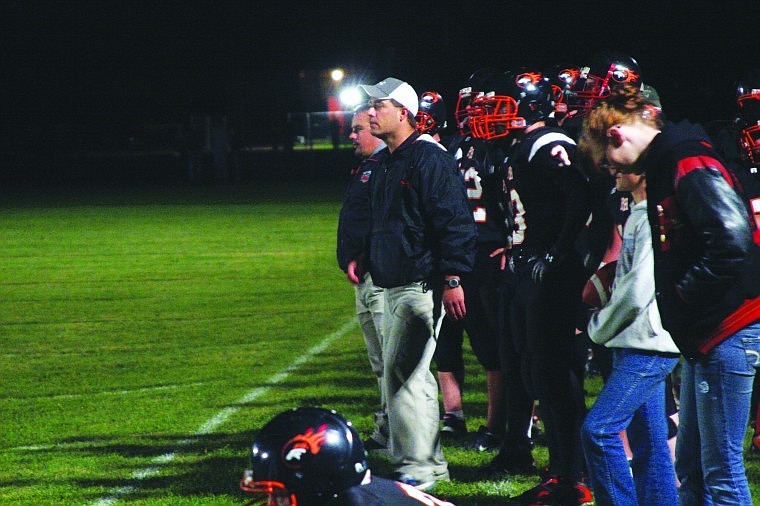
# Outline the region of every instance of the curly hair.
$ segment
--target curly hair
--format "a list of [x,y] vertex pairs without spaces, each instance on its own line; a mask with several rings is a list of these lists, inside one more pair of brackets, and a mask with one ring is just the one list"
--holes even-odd
[[639,85],[631,83],[625,83],[612,89],[607,97],[596,102],[584,120],[582,131],[579,142],[579,150],[592,158],[595,165],[599,166],[603,160],[609,139],[607,133],[610,127],[620,124],[629,124],[641,121],[659,129],[663,124],[658,108],[642,94]]

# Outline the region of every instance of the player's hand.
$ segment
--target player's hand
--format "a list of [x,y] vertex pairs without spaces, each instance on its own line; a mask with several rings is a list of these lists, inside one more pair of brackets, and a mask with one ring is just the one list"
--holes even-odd
[[539,285],[543,283],[552,265],[554,258],[550,253],[549,253],[537,258],[534,262],[531,272],[531,278],[533,282]]
[[499,267],[503,272],[507,267],[508,261],[508,257],[506,248],[499,248],[491,252],[489,256],[492,258],[495,257],[500,256],[499,263]]
[[444,288],[442,299],[446,315],[454,320],[460,320],[464,318],[466,314],[466,310],[464,296],[463,288],[460,286],[455,288]]
[[348,263],[347,269],[346,276],[349,282],[355,285],[359,284],[364,275],[364,270],[358,260],[353,260]]

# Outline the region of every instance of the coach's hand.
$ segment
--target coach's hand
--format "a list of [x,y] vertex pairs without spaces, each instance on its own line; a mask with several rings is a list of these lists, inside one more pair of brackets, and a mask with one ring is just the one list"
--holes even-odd
[[360,264],[359,260],[353,260],[348,263],[347,268],[346,275],[349,282],[355,285],[359,284],[364,275],[364,270]]
[[465,317],[466,311],[464,295],[463,289],[460,285],[452,288],[449,283],[449,277],[444,284],[444,285],[444,286],[442,299],[445,311],[447,316],[455,320],[460,320]]

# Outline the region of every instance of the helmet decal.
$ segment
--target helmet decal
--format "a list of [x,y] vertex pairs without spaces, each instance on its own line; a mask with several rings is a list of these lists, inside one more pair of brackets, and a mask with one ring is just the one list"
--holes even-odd
[[286,466],[292,468],[298,468],[302,464],[301,457],[307,453],[316,455],[320,452],[321,448],[327,439],[327,424],[322,424],[316,431],[311,427],[303,434],[297,435],[288,441],[284,446],[282,452],[283,459]]
[[521,88],[525,88],[529,85],[534,85],[538,83],[543,77],[540,73],[530,72],[520,74],[516,77],[516,81],[517,85]]
[[610,76],[614,81],[619,83],[630,82],[638,82],[640,78],[640,75],[632,69],[619,64],[611,64],[609,72]]
[[569,86],[576,80],[579,78],[580,70],[576,68],[563,68],[558,74],[558,78]]

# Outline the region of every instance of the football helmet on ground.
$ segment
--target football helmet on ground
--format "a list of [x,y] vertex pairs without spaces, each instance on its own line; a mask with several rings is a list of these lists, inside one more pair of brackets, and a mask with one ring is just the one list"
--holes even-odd
[[353,486],[361,484],[369,469],[365,450],[360,437],[349,421],[333,411],[314,407],[302,407],[283,412],[276,416],[261,429],[251,447],[251,467],[245,473],[240,485],[241,489],[249,493],[266,495],[270,505],[298,506],[320,503]]

